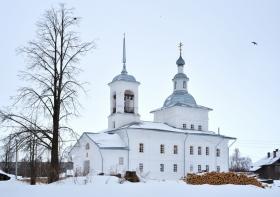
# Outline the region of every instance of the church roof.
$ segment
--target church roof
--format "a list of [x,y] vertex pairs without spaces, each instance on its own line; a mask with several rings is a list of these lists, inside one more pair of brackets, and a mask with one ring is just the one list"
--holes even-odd
[[93,141],[97,144],[98,147],[106,149],[107,148],[115,148],[122,149],[127,148],[127,147],[124,142],[120,137],[118,134],[103,132],[98,133],[94,133],[86,132],[85,134]]
[[182,73],[178,73],[174,76],[173,80],[181,78],[179,79],[185,79],[189,80],[189,79],[186,74]]
[[182,66],[185,65],[185,61],[184,60],[181,56],[181,53],[180,56],[176,62],[176,63],[178,66]]
[[230,139],[237,139],[235,138],[234,138],[218,134],[212,131],[202,131],[186,129],[181,129],[174,127],[171,126],[165,123],[157,122],[146,121],[143,121],[139,122],[135,122],[114,130],[125,129],[125,128],[130,129],[138,129],[155,130],[165,132],[170,132],[181,133],[198,135],[217,136]]
[[163,107],[168,107],[176,105],[185,105],[195,107],[197,106],[196,102],[193,96],[186,91],[184,90],[176,90],[178,91],[174,91],[165,101]]
[[137,82],[134,76],[126,74],[127,73],[122,73],[118,75],[113,78],[112,82],[119,81],[124,81],[133,82]]

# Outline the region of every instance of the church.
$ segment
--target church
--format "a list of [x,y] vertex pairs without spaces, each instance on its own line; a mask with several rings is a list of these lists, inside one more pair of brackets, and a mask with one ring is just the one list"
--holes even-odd
[[128,170],[137,172],[140,177],[163,180],[164,179],[179,179],[183,177],[188,173],[192,173],[210,171],[224,172],[228,171],[229,165],[229,148],[236,138],[223,135],[208,130],[208,114],[212,109],[198,104],[188,90],[188,86],[189,78],[184,72],[185,61],[182,57],[182,45],[180,42],[180,55],[176,62],[177,68],[177,72],[172,79],[173,83],[173,91],[171,95],[167,97],[161,108],[152,110],[154,117],[154,121],[142,121],[138,112],[138,88],[140,84],[133,75],[128,74],[126,66],[126,58],[125,37],[123,40],[123,64],[121,73],[113,78],[113,80],[108,84],[110,88],[110,113],[108,117],[108,129],[98,132],[84,132],[70,151],[69,154],[74,166],[74,171],[79,174],[86,174],[91,173],[96,174],[101,173],[110,174],[123,173]]

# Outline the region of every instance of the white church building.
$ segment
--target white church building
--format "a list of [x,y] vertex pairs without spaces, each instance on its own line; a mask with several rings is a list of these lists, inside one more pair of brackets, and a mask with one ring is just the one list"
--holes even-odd
[[192,173],[204,171],[228,171],[229,165],[229,147],[230,142],[234,142],[236,138],[225,136],[208,130],[208,114],[212,109],[197,104],[194,98],[188,91],[188,83],[189,79],[184,72],[184,68],[185,62],[181,55],[181,50],[182,44],[180,44],[180,56],[176,63],[178,70],[173,79],[173,92],[165,101],[161,108],[153,110],[154,121],[142,121],[138,112],[138,88],[140,84],[133,76],[127,73],[126,64],[125,37],[123,43],[123,66],[121,74],[114,77],[112,81],[108,84],[110,88],[110,114],[108,117],[108,129],[95,133],[87,132],[83,133],[71,150],[69,154],[74,165],[74,170],[85,174],[90,173],[103,173],[107,174],[122,173],[128,170],[132,171],[136,171],[139,176],[157,179],[179,179],[188,173]]

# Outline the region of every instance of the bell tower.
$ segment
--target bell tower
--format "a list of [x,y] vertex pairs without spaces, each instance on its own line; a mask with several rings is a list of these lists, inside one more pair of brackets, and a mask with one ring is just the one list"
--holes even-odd
[[123,66],[122,70],[120,74],[113,78],[112,82],[108,84],[110,88],[110,114],[108,117],[108,128],[111,129],[118,128],[124,125],[134,122],[140,122],[140,116],[138,113],[138,87],[140,84],[132,75],[128,75],[126,68],[126,53],[125,36],[124,34],[123,43],[123,58],[122,60]]

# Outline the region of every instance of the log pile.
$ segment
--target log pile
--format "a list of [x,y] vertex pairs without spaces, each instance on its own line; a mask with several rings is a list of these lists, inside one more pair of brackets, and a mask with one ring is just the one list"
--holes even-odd
[[208,172],[210,173],[196,174],[187,174],[187,177],[184,178],[184,181],[189,184],[198,185],[204,184],[217,185],[229,184],[242,185],[254,185],[258,187],[262,187],[263,189],[263,185],[254,177],[249,177],[245,174],[241,174],[230,172],[224,172],[220,173],[216,172]]
[[124,178],[126,180],[132,182],[140,182],[140,180],[136,173],[136,171],[126,171]]

